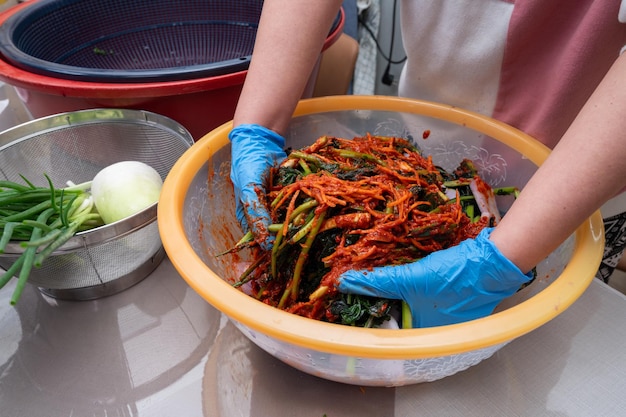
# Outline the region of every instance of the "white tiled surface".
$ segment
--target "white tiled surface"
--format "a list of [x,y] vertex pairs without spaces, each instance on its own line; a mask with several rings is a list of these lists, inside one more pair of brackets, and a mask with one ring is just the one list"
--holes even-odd
[[8,302],[15,279],[0,294],[0,416],[56,417],[81,416],[199,417],[320,416],[400,417],[420,415],[424,417],[545,416],[577,417],[626,415],[626,350],[626,329],[621,320],[626,314],[626,297],[596,279],[573,305],[549,323],[510,343],[484,362],[442,380],[396,388],[364,387],[336,383],[297,371],[257,347],[190,288],[166,259],[149,278],[121,293],[97,300],[80,302],[53,300],[41,295],[33,286],[27,286],[18,305],[12,307]]

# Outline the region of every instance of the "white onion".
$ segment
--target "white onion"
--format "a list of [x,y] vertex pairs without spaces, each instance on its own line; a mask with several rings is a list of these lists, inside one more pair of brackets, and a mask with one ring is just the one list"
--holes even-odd
[[137,213],[158,201],[163,182],[158,172],[150,166],[142,162],[136,161],[123,161],[108,166],[101,170],[93,179],[91,186],[91,192],[96,209],[106,224],[112,223]]

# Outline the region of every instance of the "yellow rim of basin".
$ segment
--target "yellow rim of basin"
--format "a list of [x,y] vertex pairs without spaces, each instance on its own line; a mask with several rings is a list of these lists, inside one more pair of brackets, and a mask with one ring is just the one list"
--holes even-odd
[[[166,178],[158,206],[158,225],[165,249],[175,268],[191,287],[208,302],[234,320],[254,330],[285,342],[328,353],[370,358],[389,359],[423,358],[450,355],[487,347],[506,342],[529,332],[547,322],[567,309],[585,290],[593,279],[602,256],[604,235],[601,215],[598,211],[576,230],[573,258],[558,278],[537,295],[515,306],[487,317],[459,324],[428,328],[395,330],[354,328],[312,320],[282,311],[251,298],[221,279],[196,255],[186,238],[183,227],[183,206],[187,191],[194,176],[217,150],[228,144],[227,135],[233,125],[229,122],[208,133],[182,155]],[[335,96],[302,100],[297,107],[294,116],[344,110],[372,110],[415,113],[447,120],[496,138],[524,155],[537,165],[541,164],[549,154],[548,148],[524,133],[505,124],[473,112],[437,103],[394,97],[372,96]]]

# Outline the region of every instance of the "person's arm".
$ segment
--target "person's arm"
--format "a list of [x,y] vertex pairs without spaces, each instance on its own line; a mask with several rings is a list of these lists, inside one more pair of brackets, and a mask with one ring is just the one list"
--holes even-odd
[[298,101],[301,97],[322,50],[323,44],[342,3],[340,0],[322,0],[314,2],[303,0],[265,0],[250,65],[234,116],[234,126],[229,135],[231,143],[231,175],[236,201],[236,216],[243,229],[252,231],[256,240],[263,248],[269,248],[273,240],[267,229],[271,219],[266,207],[260,201],[258,196],[265,191],[265,177],[271,167],[285,157],[285,141],[282,136],[286,130]]
[[490,238],[503,254],[524,272],[528,271],[549,254],[563,241],[587,218],[626,185],[626,89],[624,85],[626,78],[626,56],[622,55],[615,63],[548,158],[523,189],[519,197],[493,232]]
[[342,4],[342,0],[321,0],[313,2],[309,0],[265,0],[249,70],[239,100],[234,119],[234,125],[245,124],[256,124],[261,125],[280,134],[284,134],[296,105],[302,94],[319,56],[332,24]]
[[621,56],[616,62],[549,157],[522,190],[521,194],[497,226],[483,230],[476,239],[467,239],[456,246],[433,253],[414,263],[376,268],[370,271],[347,271],[339,277],[338,288],[343,292],[382,297],[403,299],[410,306],[414,327],[436,326],[466,321],[489,315],[500,302],[514,293],[531,278],[529,271],[547,256],[596,210],[626,186],[626,90],[622,85],[626,75],[626,57]]

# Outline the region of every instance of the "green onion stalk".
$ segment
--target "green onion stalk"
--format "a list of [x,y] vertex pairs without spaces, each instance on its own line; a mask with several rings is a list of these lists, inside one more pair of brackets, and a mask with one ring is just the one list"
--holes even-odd
[[47,259],[78,232],[104,224],[99,214],[95,211],[93,200],[84,186],[80,185],[60,189],[54,187],[47,174],[48,187],[35,186],[23,176],[26,185],[8,181],[0,181],[0,253],[4,253],[7,245],[11,242],[18,242],[24,250],[16,260],[0,277],[0,288],[4,287],[13,277],[17,275],[17,283],[10,301],[13,306],[17,303],[33,268],[40,268]]

